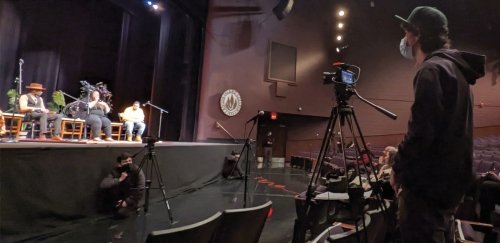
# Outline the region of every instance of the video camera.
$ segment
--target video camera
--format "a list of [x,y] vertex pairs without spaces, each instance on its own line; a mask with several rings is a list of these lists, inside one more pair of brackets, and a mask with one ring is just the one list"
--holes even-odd
[[[359,77],[360,70],[359,67],[352,65],[349,64],[336,62],[333,65],[335,68],[334,72],[323,72],[323,84],[333,84],[331,83],[350,86],[355,86],[357,81]],[[351,67],[355,67],[359,70],[357,75],[352,71],[348,69]]]
[[[335,69],[334,72],[323,72],[323,84],[334,84],[335,94],[337,99],[337,103],[341,105],[346,105],[348,100],[355,92],[355,87],[361,73],[361,69],[357,66],[344,63],[336,62],[332,64]],[[357,69],[357,72],[352,71]]]
[[158,143],[159,139],[158,137],[148,136],[144,136],[146,137],[142,137],[142,143],[149,145],[147,146],[153,146],[157,141]]

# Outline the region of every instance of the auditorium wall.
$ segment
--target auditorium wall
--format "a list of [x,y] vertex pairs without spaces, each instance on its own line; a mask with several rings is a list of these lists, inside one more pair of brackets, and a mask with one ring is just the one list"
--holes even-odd
[[[397,143],[405,132],[413,98],[412,81],[416,68],[412,61],[405,60],[399,53],[399,43],[404,34],[393,14],[407,16],[416,5],[430,4],[426,1],[416,1],[411,4],[395,0],[375,2],[372,7],[368,1],[296,1],[290,14],[281,21],[272,13],[272,9],[279,1],[255,1],[213,0],[210,4],[207,22],[197,134],[197,140],[228,138],[227,134],[215,125],[218,121],[229,132],[239,138],[243,136],[245,122],[260,110],[308,116],[328,117],[335,98],[332,85],[323,85],[322,71],[332,71],[331,63],[338,60],[360,66],[362,70],[357,89],[362,96],[398,115],[397,121],[390,119],[355,97],[351,97],[349,103],[355,107],[357,117],[365,135],[376,143]],[[453,47],[482,53],[489,56],[487,74],[472,87],[475,102],[474,115],[476,131],[480,131],[480,136],[498,132],[500,125],[500,84],[494,85],[491,66],[498,57],[500,39],[491,29],[498,29],[499,21],[495,16],[499,6],[492,1],[484,1],[480,3],[443,1],[432,5],[442,9],[448,16]],[[297,48],[296,82],[293,86],[285,83],[276,84],[267,80],[268,48],[270,40]],[[221,110],[219,102],[222,93],[228,89],[236,89],[242,97],[242,107],[240,113],[232,117],[226,116]],[[335,41],[336,10],[341,6],[347,6],[346,25],[344,42],[340,44]],[[317,143],[318,139],[307,135],[296,137],[295,141],[306,141],[298,147]],[[340,45],[349,46],[338,54],[334,48]],[[316,125],[318,131],[323,131],[323,127]]]

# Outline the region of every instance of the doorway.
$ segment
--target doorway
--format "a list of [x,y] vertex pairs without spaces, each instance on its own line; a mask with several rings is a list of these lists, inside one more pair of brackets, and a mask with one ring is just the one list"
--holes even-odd
[[[258,167],[262,167],[266,157],[266,152],[271,154],[270,158],[271,164],[268,166],[276,168],[280,167],[284,167],[285,163],[286,152],[287,130],[286,125],[278,120],[273,120],[266,117],[266,115],[261,119],[259,119],[257,134],[257,139],[256,143],[257,151],[257,159]],[[271,141],[272,145],[269,145],[269,141]]]

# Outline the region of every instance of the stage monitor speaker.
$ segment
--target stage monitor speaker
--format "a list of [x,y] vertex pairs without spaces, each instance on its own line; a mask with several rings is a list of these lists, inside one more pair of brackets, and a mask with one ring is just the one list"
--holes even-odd
[[284,19],[291,11],[293,7],[294,1],[295,0],[280,0],[278,4],[273,8],[273,11],[277,18],[280,20]]

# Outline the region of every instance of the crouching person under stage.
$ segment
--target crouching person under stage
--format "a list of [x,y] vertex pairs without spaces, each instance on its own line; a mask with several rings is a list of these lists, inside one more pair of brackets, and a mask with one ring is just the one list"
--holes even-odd
[[118,218],[125,218],[136,213],[139,207],[139,203],[143,196],[145,184],[145,177],[143,172],[137,165],[133,164],[131,155],[127,153],[124,153],[116,159],[117,164],[113,168],[111,172],[101,181],[100,188],[105,190],[105,194],[108,198],[106,208],[113,208],[114,215]]

